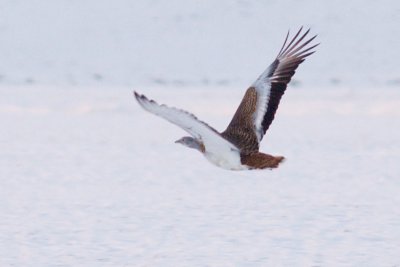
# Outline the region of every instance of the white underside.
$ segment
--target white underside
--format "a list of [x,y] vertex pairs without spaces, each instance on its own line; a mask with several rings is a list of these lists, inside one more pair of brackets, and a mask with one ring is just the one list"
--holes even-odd
[[211,152],[207,152],[207,150],[204,154],[205,156],[210,162],[219,167],[230,170],[245,170],[249,169],[246,165],[242,165],[241,163],[239,151],[235,150],[231,150],[230,152],[226,153],[220,153],[216,154]]

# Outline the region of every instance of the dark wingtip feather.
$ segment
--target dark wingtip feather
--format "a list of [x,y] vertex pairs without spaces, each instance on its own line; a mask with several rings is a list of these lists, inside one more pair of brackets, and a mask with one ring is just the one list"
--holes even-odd
[[[280,54],[279,53],[278,57],[286,53],[288,50],[296,40],[299,35],[303,29],[303,26],[301,26],[299,30],[292,39],[287,46],[283,49],[280,50],[282,50]],[[302,39],[304,37],[303,35]],[[285,42],[286,44],[286,41]]]
[[153,101],[149,101],[146,96],[145,96],[142,94],[140,94],[135,91],[133,92],[134,96],[139,104],[143,107],[145,106],[143,106],[145,102],[151,102]]
[[303,52],[307,52],[319,45],[319,43],[311,47],[304,50],[301,50],[305,47],[311,43],[318,35],[315,35],[303,42],[302,42],[304,38],[308,35],[311,29],[312,28],[308,28],[304,33],[302,33],[303,29],[302,25],[295,35],[287,45],[287,41],[288,37],[287,35],[284,43],[283,46],[278,54],[278,58],[283,57],[292,57],[295,53],[297,57],[298,56],[302,54]]
[[135,91],[133,91],[133,93],[136,99],[138,99],[142,96],[140,94]]
[[279,52],[277,58],[281,53],[283,49],[284,49],[290,33],[290,30],[288,30],[285,40]]
[[134,95],[137,100],[148,100],[146,96],[142,94],[140,94],[135,91],[134,90]]

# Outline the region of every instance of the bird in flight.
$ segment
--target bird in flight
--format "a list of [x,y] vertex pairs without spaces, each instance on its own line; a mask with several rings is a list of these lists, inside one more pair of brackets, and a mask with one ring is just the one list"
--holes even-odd
[[268,155],[259,151],[260,142],[274,119],[280,100],[297,68],[306,58],[315,52],[314,48],[319,44],[310,44],[316,37],[307,38],[310,28],[302,34],[302,27],[288,43],[289,31],[276,58],[272,63],[247,90],[240,104],[226,130],[220,133],[216,130],[189,112],[159,104],[143,95],[134,92],[134,96],[140,105],[147,111],[163,118],[180,127],[191,135],[183,137],[175,142],[199,151],[212,163],[225,169],[236,170],[275,168],[283,161],[285,157]]

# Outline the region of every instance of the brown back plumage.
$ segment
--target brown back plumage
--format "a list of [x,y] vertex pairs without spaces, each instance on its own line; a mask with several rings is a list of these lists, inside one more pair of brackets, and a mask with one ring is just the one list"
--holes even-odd
[[246,92],[243,98],[230,123],[225,131],[221,133],[224,138],[228,140],[241,150],[242,153],[249,153],[254,151],[258,151],[259,147],[259,143],[256,135],[254,131],[254,127],[253,116],[256,109],[257,101],[257,93],[254,87],[250,87]]

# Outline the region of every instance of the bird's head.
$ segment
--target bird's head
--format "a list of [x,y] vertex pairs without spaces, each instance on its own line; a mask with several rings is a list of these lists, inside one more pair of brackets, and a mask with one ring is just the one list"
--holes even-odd
[[188,147],[191,148],[199,150],[200,152],[204,152],[204,146],[201,142],[194,138],[187,136],[181,138],[174,143],[178,143]]

